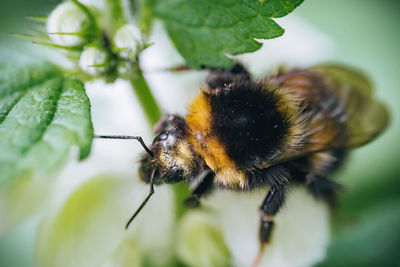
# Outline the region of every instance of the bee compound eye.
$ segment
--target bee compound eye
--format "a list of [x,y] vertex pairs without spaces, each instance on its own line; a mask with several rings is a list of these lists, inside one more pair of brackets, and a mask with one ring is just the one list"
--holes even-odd
[[161,133],[158,138],[158,140],[162,141],[168,139],[169,135],[167,132],[163,132],[165,133]]
[[156,136],[153,141],[153,144],[157,142],[166,141],[169,137],[169,133],[168,131],[164,131],[162,132],[161,132],[157,135]]

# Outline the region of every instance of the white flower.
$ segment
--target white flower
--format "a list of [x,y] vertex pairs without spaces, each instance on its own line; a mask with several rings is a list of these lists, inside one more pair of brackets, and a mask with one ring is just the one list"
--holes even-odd
[[116,47],[121,50],[119,54],[122,58],[126,59],[135,60],[138,54],[143,48],[143,42],[141,33],[139,29],[135,25],[131,24],[126,24],[120,28],[117,32],[114,37],[114,42]]
[[107,62],[108,56],[107,52],[103,49],[99,47],[95,46],[90,46],[85,48],[81,54],[79,62],[79,65],[82,70],[91,75],[97,75],[105,71],[106,67],[105,66]]
[[[262,261],[259,266],[302,267],[311,266],[324,258],[326,249],[329,239],[329,210],[324,202],[316,199],[304,188],[299,188],[290,189],[284,205],[276,216],[274,229],[271,242],[265,249]],[[269,189],[265,189],[254,192],[234,192],[225,190],[215,193],[203,201],[204,204],[216,210],[217,218],[229,248],[233,256],[234,266],[250,266],[257,256],[258,248],[258,237],[259,217],[258,208]]]
[[225,242],[224,237],[219,226],[216,222],[215,218],[209,214],[197,211],[189,211],[182,219],[179,224],[176,244],[177,248],[177,255],[183,262],[189,266],[198,267],[229,266],[231,265],[231,254]]
[[71,46],[75,46],[83,44],[84,39],[80,33],[90,24],[90,20],[86,13],[73,2],[64,2],[59,5],[53,10],[48,18],[47,23],[47,31],[50,37],[54,43],[58,45]]

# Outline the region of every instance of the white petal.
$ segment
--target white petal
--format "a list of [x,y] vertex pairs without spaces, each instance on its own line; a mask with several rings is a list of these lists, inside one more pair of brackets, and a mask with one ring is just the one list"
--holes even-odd
[[79,62],[79,66],[80,66],[82,70],[91,75],[96,75],[101,73],[105,71],[106,69],[105,67],[101,66],[94,66],[97,65],[102,65],[107,63],[107,56],[108,58],[106,51],[100,48],[94,46],[90,46],[90,47],[85,48],[81,54]]
[[39,211],[49,194],[49,189],[51,188],[52,182],[47,179],[42,179],[32,176],[17,179],[5,188],[2,189],[0,193],[0,235],[8,231],[12,227]]
[[[266,248],[265,253],[260,266],[300,267],[309,266],[323,259],[329,239],[329,211],[327,206],[324,202],[315,200],[308,192],[305,188],[294,188],[289,192],[285,205],[279,212],[275,219],[275,227],[271,243]],[[207,205],[216,208],[217,212],[220,216],[220,221],[227,243],[230,248],[235,261],[235,266],[250,266],[256,257],[258,250],[258,229],[259,217],[258,208],[266,194],[267,190],[250,193],[231,192],[225,191],[216,193],[211,197],[206,200]]]
[[36,250],[36,258],[38,266],[48,267],[59,266],[57,267],[70,266],[99,266],[119,245],[125,233],[124,225],[127,219],[128,212],[125,205],[130,199],[131,193],[131,184],[114,176],[103,175],[92,179],[82,185],[62,204],[60,209],[55,209],[48,212],[40,225],[38,235]]
[[140,31],[135,25],[131,24],[126,24],[120,28],[117,32],[114,37],[114,42],[117,48],[121,49],[120,53],[119,53],[122,58],[129,59],[135,59],[143,46],[142,36]]
[[139,267],[143,266],[144,257],[143,256],[139,246],[135,239],[131,237],[126,237],[117,248],[107,261],[100,266],[103,267]]
[[231,254],[225,242],[221,231],[219,227],[215,222],[214,217],[201,211],[192,211],[187,213],[181,221],[178,228],[177,241],[176,239],[178,257],[188,266],[199,267],[229,266],[231,261]]
[[78,33],[84,30],[89,23],[89,19],[82,9],[72,2],[68,1],[58,5],[51,13],[47,21],[47,31],[50,37],[55,44],[69,46],[74,46],[82,44],[84,41],[82,37],[78,35],[73,35],[51,34],[54,33]]

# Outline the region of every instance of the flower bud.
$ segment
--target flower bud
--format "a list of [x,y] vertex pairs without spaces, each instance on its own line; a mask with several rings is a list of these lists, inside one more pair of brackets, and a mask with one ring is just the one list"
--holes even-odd
[[64,2],[59,5],[53,10],[48,18],[47,23],[47,31],[50,37],[56,45],[73,46],[82,45],[84,41],[83,34],[85,30],[90,24],[90,20],[86,13],[79,7],[75,3],[71,2]]
[[177,254],[182,261],[189,266],[199,267],[226,266],[231,266],[231,255],[220,229],[213,223],[213,219],[208,216],[207,214],[195,212],[189,212],[183,219],[179,228]]
[[108,56],[107,51],[100,47],[96,46],[87,46],[89,47],[85,47],[85,48],[81,54],[79,61],[79,65],[82,70],[91,75],[98,75],[106,71],[106,66],[108,62]]
[[116,47],[120,50],[119,55],[122,58],[131,60],[135,60],[138,54],[143,48],[143,42],[140,30],[134,25],[130,24],[126,24],[120,28],[117,32],[114,37],[114,43]]
[[102,11],[104,10],[105,4],[105,0],[77,0],[81,3],[86,6],[90,7],[94,7],[99,10]]

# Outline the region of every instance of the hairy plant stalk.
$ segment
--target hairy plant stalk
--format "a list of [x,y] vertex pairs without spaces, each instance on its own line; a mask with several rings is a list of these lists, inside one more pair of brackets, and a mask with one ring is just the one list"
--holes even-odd
[[144,112],[147,120],[151,127],[155,125],[160,118],[162,113],[160,108],[151,91],[148,84],[143,75],[142,71],[138,67],[135,73],[131,78],[130,81],[134,92],[136,96],[139,101]]

